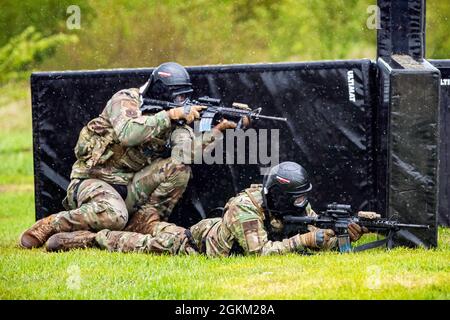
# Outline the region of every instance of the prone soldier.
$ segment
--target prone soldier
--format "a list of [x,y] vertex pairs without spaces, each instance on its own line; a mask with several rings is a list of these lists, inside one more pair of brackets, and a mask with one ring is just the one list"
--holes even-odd
[[[307,173],[301,165],[293,162],[284,162],[272,168],[264,180],[263,185],[252,185],[228,201],[222,217],[205,219],[187,229],[172,226],[167,223],[160,223],[158,231],[151,235],[147,235],[131,232],[103,230],[97,233],[88,232],[62,233],[52,236],[47,243],[47,251],[65,250],[73,248],[96,247],[113,251],[182,254],[189,254],[199,252],[211,257],[222,256],[228,256],[235,253],[265,255],[295,252],[304,252],[308,249],[315,250],[329,250],[337,247],[337,239],[332,229],[321,229],[310,226],[308,232],[277,240],[283,232],[282,216],[288,214],[316,216],[308,201],[308,194],[312,189]],[[351,241],[357,241],[367,230],[356,224],[350,224],[348,228]]]

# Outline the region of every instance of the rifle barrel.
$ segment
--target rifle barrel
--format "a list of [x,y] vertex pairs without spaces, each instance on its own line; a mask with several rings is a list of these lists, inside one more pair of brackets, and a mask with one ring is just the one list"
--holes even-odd
[[168,108],[178,107],[182,107],[182,105],[166,101],[159,100],[147,98],[144,98],[143,103],[144,101],[144,105],[156,106],[160,106]]
[[398,227],[403,228],[407,228],[424,229],[430,229],[430,226],[428,225],[411,224],[402,224],[400,223],[395,225]]
[[283,118],[279,117],[262,115],[256,113],[252,113],[252,112],[253,111],[236,108],[224,107],[219,107],[218,110],[225,113],[234,114],[238,116],[247,116],[253,117],[257,119],[265,119],[269,120],[282,121],[286,122],[288,118]]
[[283,220],[286,222],[294,223],[307,224],[313,223],[317,221],[317,219],[312,217],[302,216],[292,216],[288,215],[283,217]]
[[287,118],[276,117],[274,116],[258,115],[253,116],[258,119],[265,119],[269,120],[282,121],[287,122]]

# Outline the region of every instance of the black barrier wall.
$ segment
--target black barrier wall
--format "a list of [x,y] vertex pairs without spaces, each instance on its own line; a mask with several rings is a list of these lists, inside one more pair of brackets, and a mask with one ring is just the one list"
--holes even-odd
[[416,59],[422,59],[425,55],[425,47],[426,9],[425,0],[378,0],[377,4],[380,10],[380,29],[377,30],[377,57],[388,58],[393,54],[403,54],[408,55]]
[[[196,96],[208,95],[222,99],[228,103],[235,101],[244,102],[253,107],[263,107],[263,114],[286,117],[290,120],[286,123],[258,122],[256,129],[279,129],[279,161],[293,160],[303,164],[311,175],[314,191],[310,201],[316,209],[322,208],[329,202],[349,203],[356,209],[369,209],[378,210],[376,198],[377,193],[375,151],[373,142],[374,110],[376,103],[372,100],[374,65],[368,60],[326,62],[198,67],[189,68]],[[61,201],[64,196],[74,158],[73,150],[80,130],[89,120],[99,114],[110,97],[119,89],[142,86],[152,69],[43,73],[34,73],[31,80],[33,107],[35,184],[37,219],[62,210]],[[215,207],[224,205],[227,199],[252,183],[261,182],[260,165],[213,164],[209,165],[193,165],[193,177],[183,198],[172,214],[172,221],[187,226],[197,221]]]
[[449,182],[445,175],[439,175],[438,163],[443,161],[442,150],[445,145],[441,142],[448,136],[441,130],[443,137],[439,142],[439,125],[447,127],[445,120],[440,120],[439,103],[439,71],[435,69],[424,60],[426,43],[426,0],[377,0],[380,25],[377,31],[377,53],[379,70],[378,77],[379,81],[378,92],[379,106],[376,119],[376,129],[377,133],[375,143],[378,162],[377,169],[377,198],[379,205],[389,216],[398,215],[402,221],[420,221],[432,225],[433,229],[429,231],[416,233],[426,244],[437,245],[436,223],[438,210],[440,223],[445,224],[444,210],[448,213],[447,199],[441,193]]
[[441,71],[441,84],[440,121],[440,145],[439,150],[440,160],[439,175],[440,179],[439,190],[439,224],[447,226],[450,226],[450,145],[450,60],[432,60],[429,62]]
[[439,71],[426,61],[418,62],[406,55],[394,56],[389,61],[379,58],[378,63],[381,73],[382,109],[387,109],[387,168],[385,178],[389,187],[386,194],[388,216],[397,218],[401,221],[407,223],[418,223],[432,226],[431,230],[410,231],[421,239],[426,239],[425,244],[437,246],[437,232],[438,192],[439,110],[439,87],[440,75]]

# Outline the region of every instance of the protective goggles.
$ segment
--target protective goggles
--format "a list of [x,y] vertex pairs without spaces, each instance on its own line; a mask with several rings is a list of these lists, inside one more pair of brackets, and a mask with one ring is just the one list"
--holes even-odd
[[298,208],[302,208],[306,206],[308,202],[308,198],[306,193],[304,194],[299,195],[301,196],[297,196],[293,197],[293,205]]

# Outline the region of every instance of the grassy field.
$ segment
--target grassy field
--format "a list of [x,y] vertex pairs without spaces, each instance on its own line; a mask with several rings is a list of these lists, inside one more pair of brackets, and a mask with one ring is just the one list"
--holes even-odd
[[65,253],[48,253],[39,249],[28,251],[17,248],[16,243],[21,232],[33,223],[34,213],[32,166],[30,100],[27,85],[19,87],[0,88],[0,292],[0,299],[450,299],[450,230],[441,228],[439,232],[439,248],[431,250],[415,250],[400,248],[388,252],[381,249],[357,254],[341,255],[334,253],[323,253],[312,256],[235,257],[222,259],[209,259],[201,256],[191,257],[180,257],[111,253],[98,250],[81,250]]

